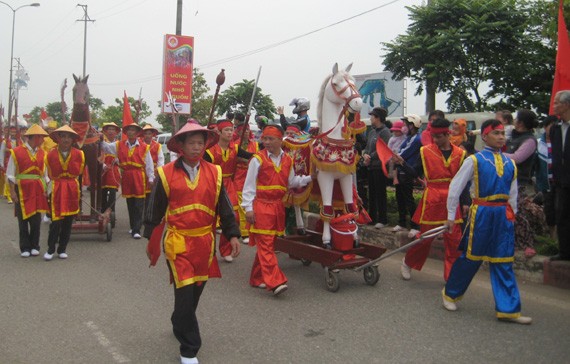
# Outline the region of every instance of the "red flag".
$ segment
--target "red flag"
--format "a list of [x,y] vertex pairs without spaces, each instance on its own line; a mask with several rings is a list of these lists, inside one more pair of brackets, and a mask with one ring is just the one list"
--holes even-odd
[[388,177],[388,172],[386,166],[390,159],[392,158],[393,154],[392,150],[390,150],[384,141],[380,138],[378,138],[377,141],[376,148],[378,156],[382,166],[383,171],[386,177]]
[[555,72],[551,98],[549,113],[553,114],[553,105],[555,96],[558,91],[565,90],[570,90],[570,42],[564,17],[563,4],[563,0],[559,0],[558,30],[558,41]]
[[134,122],[131,111],[129,101],[127,96],[126,91],[124,91],[124,95],[123,102],[124,100],[123,111],[123,115],[122,126],[124,127],[128,125],[134,124]]
[[40,119],[43,121],[46,119],[47,119],[48,115],[46,111],[44,111],[46,110],[42,108],[41,111]]

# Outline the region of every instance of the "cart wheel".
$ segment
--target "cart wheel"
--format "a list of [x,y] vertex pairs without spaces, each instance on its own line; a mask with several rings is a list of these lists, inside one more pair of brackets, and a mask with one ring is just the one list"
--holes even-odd
[[106,241],[109,242],[112,240],[112,223],[110,222],[108,222],[106,226]]
[[304,267],[305,266],[309,266],[312,262],[311,260],[305,259],[300,259]]
[[111,227],[114,228],[115,228],[116,222],[116,216],[114,211],[112,212],[111,213],[110,219],[111,221]]
[[340,286],[338,277],[338,273],[334,273],[327,268],[325,268],[325,281],[327,290],[331,292],[336,292],[338,291]]
[[365,268],[363,271],[363,277],[366,284],[373,286],[377,283],[380,277],[377,266],[370,266],[372,267]]

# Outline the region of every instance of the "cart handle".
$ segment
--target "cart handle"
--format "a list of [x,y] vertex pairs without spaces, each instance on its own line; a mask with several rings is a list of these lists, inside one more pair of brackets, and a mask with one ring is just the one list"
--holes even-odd
[[440,226],[427,231],[421,234],[417,239],[394,250],[375,259],[368,262],[361,266],[355,268],[354,271],[360,271],[377,264],[379,262],[397,253],[407,249],[418,244],[426,239],[433,238],[441,234],[447,230],[447,226]]

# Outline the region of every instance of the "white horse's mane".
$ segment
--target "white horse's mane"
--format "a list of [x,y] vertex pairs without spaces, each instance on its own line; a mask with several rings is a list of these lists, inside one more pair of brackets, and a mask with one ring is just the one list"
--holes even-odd
[[322,111],[324,96],[324,94],[326,87],[333,75],[334,74],[330,74],[323,82],[319,92],[318,102],[317,109],[317,116],[318,122],[319,132],[322,132]]

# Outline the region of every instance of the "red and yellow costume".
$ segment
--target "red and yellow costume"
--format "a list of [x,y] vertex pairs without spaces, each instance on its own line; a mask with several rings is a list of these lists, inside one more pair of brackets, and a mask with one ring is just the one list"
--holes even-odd
[[45,154],[43,150],[38,147],[35,157],[26,146],[21,145],[11,150],[12,159],[15,165],[15,171],[16,183],[18,190],[19,203],[22,211],[22,217],[24,220],[38,213],[43,213],[48,212],[48,206],[45,194],[46,191],[44,177],[45,166],[44,162]]
[[[418,207],[412,219],[415,223],[420,224],[420,234],[441,225],[447,222],[447,199],[450,182],[458,171],[465,157],[465,151],[451,144],[452,151],[447,161],[436,144],[429,144],[420,149],[424,174],[427,184]],[[460,254],[458,249],[461,238],[461,209],[457,209],[454,228],[452,232],[443,234],[445,248],[444,271],[444,279],[447,281],[451,267]],[[424,242],[416,245],[409,249],[404,259],[406,265],[417,270],[421,270],[428,256],[433,239],[428,239]]]
[[[238,145],[231,142],[228,148],[224,149],[218,144],[208,149],[206,152],[210,157],[213,164],[220,166],[222,174],[222,181],[227,194],[236,215],[236,222],[239,223],[238,204],[238,198],[233,179],[236,170]],[[219,247],[220,255],[223,257],[231,255],[232,249],[228,239],[222,234],[220,236]]]
[[215,241],[213,231],[216,221],[216,208],[222,184],[222,173],[220,167],[201,160],[199,172],[192,183],[182,168],[175,168],[175,162],[158,168],[158,175],[168,197],[168,206],[165,217],[166,231],[163,241],[165,254],[171,270],[172,277],[177,289],[197,282],[207,281],[209,277],[219,277],[219,271],[214,274],[217,264],[213,264]]
[[[148,144],[149,148],[149,152],[151,156],[153,163],[154,169],[156,174],[158,159],[159,153],[162,153],[162,145],[156,141],[152,139],[150,144]],[[147,184],[146,188],[145,193],[148,194],[151,192],[151,185]]]
[[103,164],[107,167],[105,172],[102,175],[101,183],[103,188],[112,189],[118,189],[120,185],[121,180],[121,176],[118,164],[116,162],[116,155],[108,153],[104,154]]
[[53,183],[53,187],[51,201],[51,217],[52,221],[56,221],[68,216],[79,214],[80,202],[80,186],[78,178],[83,172],[85,164],[85,157],[82,151],[72,147],[65,161],[58,148],[54,148],[47,154],[46,161],[49,176]]
[[259,167],[256,184],[256,192],[252,207],[255,215],[255,222],[250,228],[250,245],[257,245],[257,253],[253,265],[250,278],[250,284],[257,287],[262,283],[266,284],[267,289],[271,290],[287,282],[287,278],[279,268],[277,258],[274,251],[274,237],[283,235],[285,230],[285,209],[282,201],[288,188],[288,180],[293,164],[291,157],[286,153],[282,153],[280,167],[275,165],[264,148],[253,156],[259,161]]
[[139,141],[139,144],[129,149],[126,143],[122,141],[116,141],[117,158],[119,159],[119,166],[123,171],[121,184],[123,197],[128,198],[145,198],[146,182],[147,179],[145,171],[145,156],[149,149],[148,145]]
[[[247,173],[249,162],[241,158],[237,158],[236,168],[233,179],[238,201],[238,208],[240,227],[241,234],[244,238],[249,236],[249,232],[247,228],[247,223],[245,217],[245,210],[241,207],[242,199],[242,192],[244,185]],[[241,149],[243,149],[253,154],[257,153],[259,151],[259,147],[257,142],[250,138],[246,147]],[[239,140],[236,142],[239,143]]]

